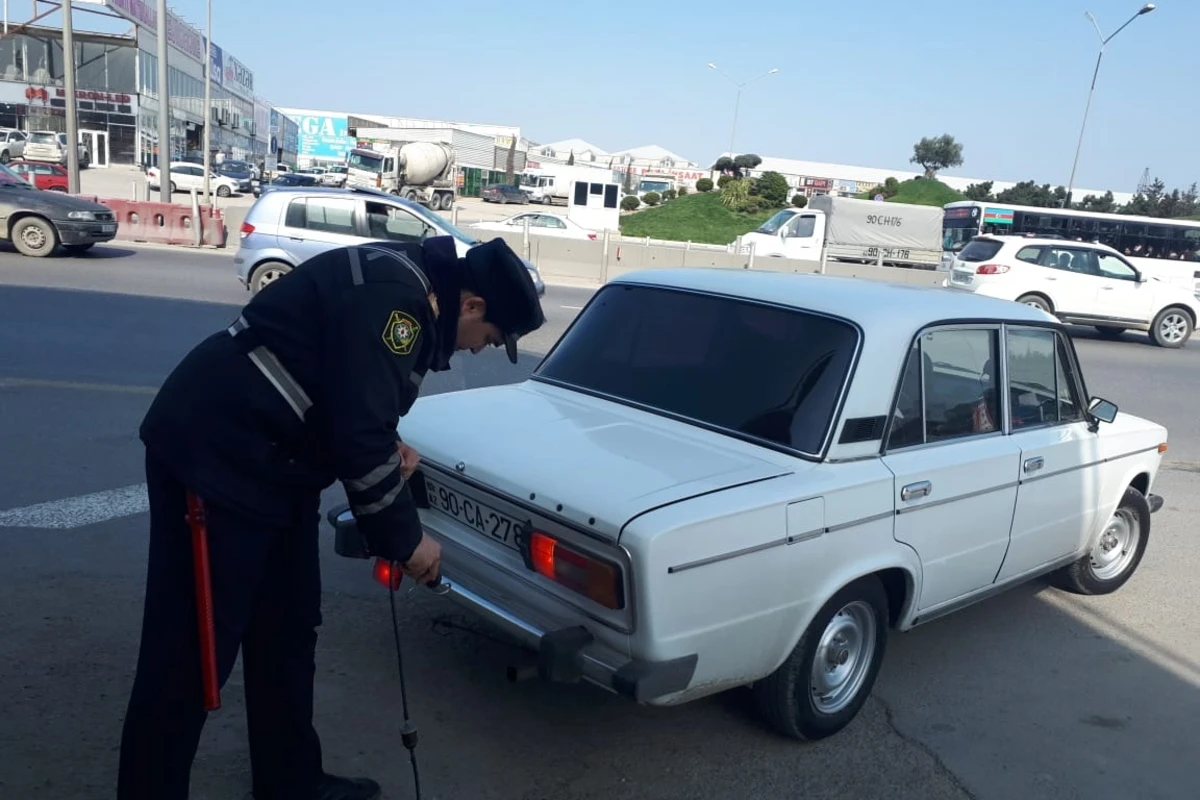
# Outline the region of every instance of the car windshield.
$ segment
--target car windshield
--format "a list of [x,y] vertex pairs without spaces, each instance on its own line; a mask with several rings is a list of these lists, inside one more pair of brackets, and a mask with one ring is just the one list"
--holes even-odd
[[467,234],[440,215],[430,211],[426,208],[417,203],[405,204],[405,208],[419,215],[432,225],[443,229],[454,238],[469,246],[480,244],[479,240]]
[[796,213],[789,210],[781,210],[761,225],[755,232],[770,235],[776,234]]
[[567,386],[742,436],[766,441],[814,457],[824,449],[857,348],[860,333],[852,324],[806,311],[672,289],[613,284],[601,290],[536,371],[533,378]]
[[352,151],[348,157],[347,167],[377,173],[381,171],[383,163],[383,156],[374,154]]

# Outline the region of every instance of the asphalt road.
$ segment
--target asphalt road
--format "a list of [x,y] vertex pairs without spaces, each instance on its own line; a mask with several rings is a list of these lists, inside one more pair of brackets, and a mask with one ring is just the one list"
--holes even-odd
[[[696,798],[1088,798],[1194,798],[1200,781],[1194,723],[1200,716],[1199,560],[1192,523],[1199,509],[1200,441],[1192,408],[1200,383],[1200,342],[1178,352],[1154,348],[1138,335],[1106,343],[1081,330],[1078,344],[1091,391],[1167,424],[1171,431],[1170,465],[1156,489],[1167,497],[1140,573],[1119,595],[1085,600],[1033,584],[893,640],[880,680],[861,717],[838,738],[810,746],[782,741],[763,731],[740,691],[670,710],[642,709],[592,688],[506,683],[504,669],[513,651],[438,599],[418,591],[402,607],[406,662],[426,798],[553,800]],[[84,258],[36,261],[0,251],[0,628],[0,687],[0,797],[99,798],[112,796],[120,728],[137,649],[146,546],[146,516],[142,512],[84,525],[97,508],[136,507],[135,493],[111,493],[143,482],[137,426],[160,380],[195,341],[228,323],[247,296],[235,281],[230,256],[113,246]],[[329,540],[324,551],[325,610],[318,657],[317,704],[328,770],[372,775],[385,784],[388,798],[412,797],[408,758],[399,741],[400,702],[386,596],[368,577],[365,564],[338,559]],[[202,800],[249,796],[239,672],[235,673],[205,731],[193,776],[193,796]],[[451,373],[430,376],[426,391],[439,392],[520,380],[585,302],[590,290],[551,286],[544,301],[550,323],[525,343],[522,364],[512,368],[498,351],[463,359]],[[74,509],[73,527],[37,527],[35,504],[108,491]]]

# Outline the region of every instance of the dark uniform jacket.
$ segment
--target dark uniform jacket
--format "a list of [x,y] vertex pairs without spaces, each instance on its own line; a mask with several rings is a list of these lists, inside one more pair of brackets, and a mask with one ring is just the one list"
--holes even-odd
[[314,257],[251,299],[230,329],[212,335],[190,352],[163,384],[140,428],[142,441],[204,499],[230,507],[268,525],[293,525],[303,501],[338,480],[342,481],[358,525],[374,555],[405,562],[422,537],[412,493],[400,473],[397,424],[418,396],[420,383],[438,351],[437,303],[418,244],[407,248],[390,245],[337,249]]

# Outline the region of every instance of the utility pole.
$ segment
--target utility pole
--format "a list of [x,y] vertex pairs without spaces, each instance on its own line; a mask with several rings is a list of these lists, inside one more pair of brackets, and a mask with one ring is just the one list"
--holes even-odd
[[73,34],[72,0],[63,0],[62,9],[63,13],[62,34],[65,65],[64,76],[64,86],[66,97],[65,115],[66,119],[68,190],[69,194],[78,194],[80,190],[79,159],[79,137],[77,113],[76,78],[76,63]]
[[160,202],[168,203],[172,202],[170,169],[171,157],[170,126],[168,52],[167,29],[167,0],[157,0],[157,24],[158,98],[159,106],[158,129],[158,166],[160,178]]
[[207,0],[206,60],[204,69],[205,85],[204,114],[205,118],[203,134],[203,168],[204,172],[203,187],[204,204],[211,204],[211,137],[212,115],[211,87],[212,45],[212,0]]

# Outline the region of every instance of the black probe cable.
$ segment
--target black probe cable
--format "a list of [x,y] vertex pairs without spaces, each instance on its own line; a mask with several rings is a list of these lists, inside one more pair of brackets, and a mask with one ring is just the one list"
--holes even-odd
[[[412,766],[416,800],[421,800],[421,792],[418,765],[415,753],[415,748],[418,740],[417,731],[409,716],[400,634],[395,603],[395,585],[389,578],[389,597],[395,642],[402,701],[404,724],[401,733],[403,744],[408,749]],[[392,561],[392,569],[398,569],[399,565]]]

